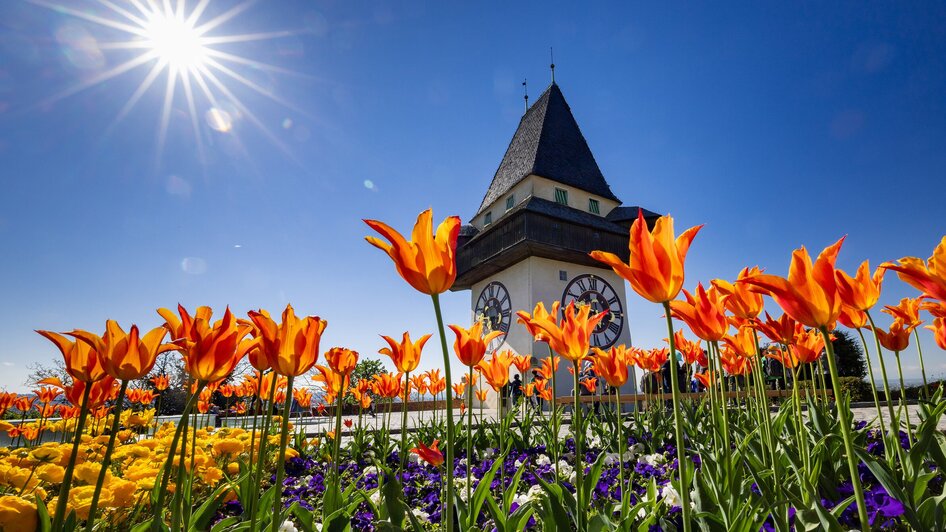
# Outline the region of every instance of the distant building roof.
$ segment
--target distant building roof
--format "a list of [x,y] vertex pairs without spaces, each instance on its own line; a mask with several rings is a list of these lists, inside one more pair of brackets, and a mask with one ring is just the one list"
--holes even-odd
[[614,195],[601,172],[559,87],[554,82],[525,113],[512,139],[477,212],[477,216],[494,202],[510,191],[516,184],[532,173],[620,203],[619,199]]
[[615,208],[607,214],[606,219],[612,222],[618,223],[622,222],[631,221],[637,219],[639,211],[643,211],[644,218],[648,220],[660,217],[659,214],[642,207],[636,206],[620,206]]

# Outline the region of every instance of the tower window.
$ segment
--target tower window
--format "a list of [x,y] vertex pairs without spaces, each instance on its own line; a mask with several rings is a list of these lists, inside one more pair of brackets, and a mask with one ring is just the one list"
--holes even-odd
[[563,270],[560,270],[559,273],[559,277],[560,281],[567,281],[568,277],[567,275],[567,271]]
[[590,213],[596,214],[600,214],[600,211],[599,204],[598,200],[593,198],[589,198],[589,205],[588,209]]
[[492,214],[491,212],[487,212],[484,216],[484,226],[489,226],[492,222]]
[[514,195],[510,195],[510,196],[506,198],[506,209],[507,211],[511,209],[514,205]]
[[558,188],[555,188],[555,202],[564,205],[568,205],[568,194],[567,190],[562,189]]

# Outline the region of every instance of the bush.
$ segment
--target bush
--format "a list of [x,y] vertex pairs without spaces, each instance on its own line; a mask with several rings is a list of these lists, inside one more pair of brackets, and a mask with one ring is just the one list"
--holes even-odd
[[870,384],[859,377],[839,377],[839,381],[840,389],[842,394],[849,393],[852,402],[864,401],[871,400],[872,397]]

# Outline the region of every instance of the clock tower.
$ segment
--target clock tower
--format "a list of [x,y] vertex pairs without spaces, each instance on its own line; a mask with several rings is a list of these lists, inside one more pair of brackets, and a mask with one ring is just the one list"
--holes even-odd
[[[590,304],[595,311],[609,310],[592,335],[590,344],[604,349],[619,344],[631,345],[624,280],[607,267],[587,255],[594,250],[610,251],[627,260],[630,223],[636,218],[639,208],[623,206],[604,178],[558,85],[553,82],[524,114],[475,216],[461,228],[457,252],[457,278],[452,290],[471,290],[472,319],[485,321],[486,329],[505,333],[490,344],[490,351],[507,348],[518,354],[532,354],[537,361],[548,356],[547,344],[535,342],[523,326],[516,323],[516,310],[531,311],[539,301],[549,308],[557,300],[564,308],[570,302]],[[563,360],[555,377],[558,396],[570,396],[574,382]],[[622,392],[636,392],[634,372]],[[657,214],[643,210],[648,222],[653,223]]]

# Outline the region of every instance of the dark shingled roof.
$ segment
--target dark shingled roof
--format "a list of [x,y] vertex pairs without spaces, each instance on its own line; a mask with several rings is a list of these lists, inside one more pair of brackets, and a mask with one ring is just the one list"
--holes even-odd
[[647,219],[656,218],[660,216],[659,214],[642,207],[634,206],[620,206],[617,207],[607,214],[606,219],[612,222],[618,223],[637,219],[639,211],[641,209],[646,220]]
[[483,212],[488,206],[508,192],[527,175],[534,174],[616,201],[621,202],[611,191],[601,172],[559,87],[553,83],[528,110],[522,118],[477,213]]

